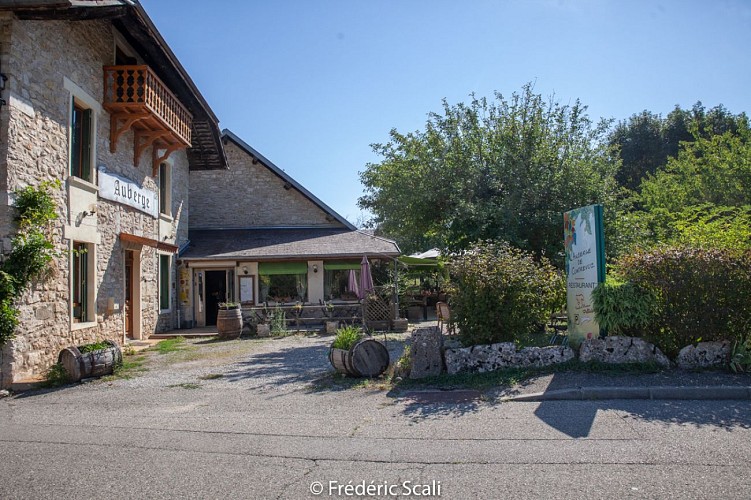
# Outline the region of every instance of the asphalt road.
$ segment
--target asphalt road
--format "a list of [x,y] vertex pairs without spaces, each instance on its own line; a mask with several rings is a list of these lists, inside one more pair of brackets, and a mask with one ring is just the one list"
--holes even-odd
[[428,403],[374,388],[344,388],[327,378],[326,346],[331,339],[287,339],[245,344],[229,357],[213,345],[206,347],[207,361],[188,356],[168,364],[155,357],[148,372],[131,380],[78,385],[48,392],[35,392],[0,400],[0,499],[30,498],[300,498],[395,497],[408,492],[443,498],[749,498],[751,490],[751,403],[747,401],[578,401],[504,402],[481,400],[459,403]]

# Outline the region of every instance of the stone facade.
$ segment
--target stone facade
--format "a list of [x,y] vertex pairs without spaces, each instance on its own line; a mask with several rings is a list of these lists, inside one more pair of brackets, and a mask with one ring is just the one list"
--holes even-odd
[[[12,382],[42,375],[64,347],[103,339],[124,340],[124,250],[135,250],[140,256],[140,336],[175,327],[177,306],[175,258],[171,257],[171,308],[162,315],[159,310],[158,251],[150,246],[125,246],[118,235],[122,232],[179,246],[187,241],[188,163],[184,150],[170,155],[172,186],[172,217],[163,217],[161,221],[133,208],[99,197],[95,177],[89,182],[69,177],[69,136],[72,99],[82,97],[92,102],[95,134],[95,167],[103,166],[109,171],[158,193],[158,186],[151,169],[152,148],[147,148],[134,168],[134,133],[129,130],[119,138],[115,154],[110,152],[110,116],[101,106],[103,95],[103,66],[114,64],[115,31],[110,21],[33,21],[16,19],[12,14],[4,13],[0,15],[0,64],[8,79],[3,97],[9,103],[0,110],[0,194],[0,223],[2,251],[7,253],[14,228],[12,222],[11,193],[16,189],[53,179],[64,180],[61,189],[55,193],[59,208],[59,222],[51,231],[61,255],[53,261],[51,278],[32,286],[19,301],[21,322],[15,338],[3,347],[0,362],[0,386],[7,386]],[[88,323],[74,323],[72,319],[71,292],[71,241],[84,242],[92,246],[96,266],[93,314]],[[94,206],[96,214],[83,215]]]
[[[338,223],[332,223],[330,216],[317,205],[297,190],[288,186],[285,190],[285,181],[230,140],[225,146],[229,169],[222,171],[191,171],[190,211],[191,215],[190,224],[192,229],[235,228],[290,226],[342,226]],[[229,196],[235,201],[231,210],[227,210],[227,200]]]

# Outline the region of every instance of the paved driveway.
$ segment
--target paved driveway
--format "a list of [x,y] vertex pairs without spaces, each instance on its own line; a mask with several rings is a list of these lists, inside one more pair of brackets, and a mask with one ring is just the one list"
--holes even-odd
[[[443,498],[747,498],[751,482],[751,406],[748,402],[566,401],[535,403],[499,403],[492,401],[430,404],[390,394],[373,385],[353,387],[332,377],[326,356],[331,337],[292,338],[199,344],[198,349],[165,355],[150,354],[149,371],[129,380],[90,383],[0,400],[0,498],[282,498],[349,497],[348,493],[375,493],[365,496],[386,498],[411,493],[432,493]],[[399,343],[391,342],[392,351],[399,351]]]

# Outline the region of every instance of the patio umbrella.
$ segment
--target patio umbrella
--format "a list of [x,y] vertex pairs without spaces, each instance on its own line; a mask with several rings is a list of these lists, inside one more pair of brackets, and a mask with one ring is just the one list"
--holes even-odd
[[367,256],[363,256],[361,263],[360,286],[358,297],[361,299],[365,298],[368,291],[372,291],[374,287],[373,281],[371,273],[370,266]]
[[358,282],[355,270],[349,270],[348,285],[348,291],[353,293],[360,297]]

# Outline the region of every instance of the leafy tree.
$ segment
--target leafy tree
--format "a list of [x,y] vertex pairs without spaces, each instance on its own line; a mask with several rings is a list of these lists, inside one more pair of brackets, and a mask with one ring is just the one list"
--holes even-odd
[[603,141],[607,123],[594,126],[586,114],[586,108],[578,100],[572,105],[563,105],[534,93],[530,83],[507,99],[497,92],[493,101],[473,96],[468,104],[450,105],[444,100],[442,114],[430,113],[424,130],[405,134],[392,129],[389,143],[371,145],[383,159],[380,163],[370,163],[360,175],[366,194],[358,200],[359,206],[375,215],[368,225],[376,226],[398,240],[403,250],[407,252],[436,246],[453,250],[466,249],[479,240],[505,240],[515,246],[561,261],[561,212],[575,207],[612,200],[615,187],[613,172],[616,165]]
[[707,111],[700,101],[689,110],[685,110],[677,106],[664,119],[659,115],[646,111],[631,116],[628,120],[619,122],[608,135],[608,144],[618,150],[622,163],[616,174],[616,179],[620,185],[630,190],[637,191],[642,180],[651,174],[655,174],[666,166],[669,158],[678,156],[682,142],[694,142],[697,137],[706,139],[728,133],[735,136],[742,136],[750,131],[747,117],[744,112],[737,115],[732,114],[721,104]]

